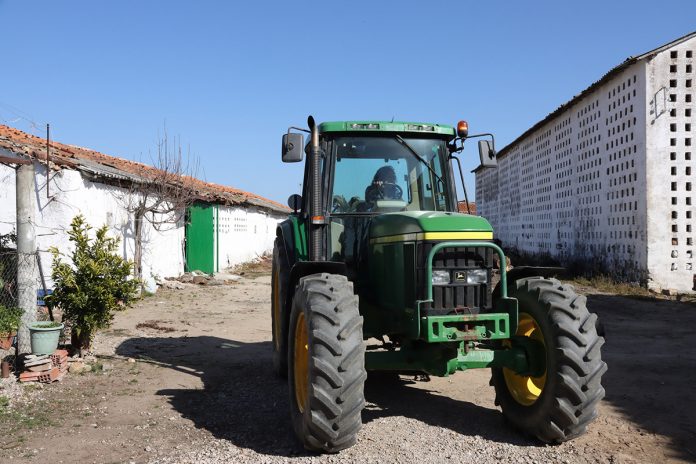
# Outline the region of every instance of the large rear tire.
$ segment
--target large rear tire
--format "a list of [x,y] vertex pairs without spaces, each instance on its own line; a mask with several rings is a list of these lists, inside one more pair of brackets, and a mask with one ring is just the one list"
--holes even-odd
[[273,358],[273,370],[276,375],[282,378],[286,378],[288,374],[287,353],[287,348],[288,318],[285,311],[286,294],[289,280],[289,268],[283,248],[283,243],[280,238],[276,238],[274,244],[272,268],[272,336]]
[[547,443],[560,443],[583,434],[588,424],[597,417],[596,407],[605,394],[601,379],[607,368],[601,357],[601,349],[605,339],[596,333],[597,315],[588,311],[585,297],[576,294],[571,286],[563,284],[557,280],[540,277],[529,277],[517,281],[509,287],[509,296],[518,299],[520,316],[516,335],[533,338],[544,345],[546,371],[538,377],[519,375],[507,368],[493,368],[491,382],[496,392],[496,405],[500,406],[506,419],[516,428]]
[[361,412],[364,407],[365,351],[362,335],[363,318],[359,314],[358,297],[354,295],[352,283],[344,276],[324,273],[311,275],[301,278],[295,292],[289,324],[288,356],[291,418],[296,435],[307,449],[322,452],[337,452],[355,444],[356,436],[362,425]]

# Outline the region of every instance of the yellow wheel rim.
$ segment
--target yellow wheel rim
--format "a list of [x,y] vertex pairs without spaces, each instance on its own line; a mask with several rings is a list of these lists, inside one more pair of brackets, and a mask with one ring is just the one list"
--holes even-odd
[[273,280],[272,298],[273,324],[272,330],[274,335],[274,342],[276,351],[280,351],[281,341],[280,306],[279,283],[279,272],[277,268],[274,273]]
[[298,409],[302,413],[305,409],[307,403],[308,393],[308,360],[309,356],[308,349],[308,340],[307,329],[305,321],[304,312],[300,312],[296,321],[294,345],[294,377],[295,397]]
[[[513,398],[519,403],[525,406],[529,406],[533,404],[538,400],[544,388],[546,380],[546,371],[540,377],[533,377],[516,374],[515,372],[507,368],[503,368],[503,374],[508,390]],[[520,313],[518,327],[515,335],[528,337],[538,341],[545,345],[543,335],[540,327],[534,318],[530,315],[526,313]]]

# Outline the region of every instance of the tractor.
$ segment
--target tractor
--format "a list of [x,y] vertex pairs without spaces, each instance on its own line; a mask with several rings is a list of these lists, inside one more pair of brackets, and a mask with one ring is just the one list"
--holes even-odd
[[[368,373],[384,380],[402,375],[447,376],[473,368],[490,368],[496,401],[509,425],[545,443],[560,443],[583,434],[597,414],[597,405],[604,395],[601,379],[607,368],[600,355],[604,339],[598,333],[597,316],[587,310],[585,297],[577,294],[573,287],[556,279],[560,268],[508,267],[505,254],[494,237],[490,223],[482,217],[459,212],[455,174],[459,176],[465,200],[469,205],[459,156],[467,139],[477,139],[482,170],[498,166],[492,133],[470,135],[465,120],[455,127],[430,123],[383,121],[352,121],[316,123],[310,115],[307,128],[290,127],[282,140],[282,162],[301,162],[306,154],[302,194],[291,195],[287,204],[293,212],[277,228],[273,254],[272,283],[272,329],[273,369],[278,376],[287,378],[292,426],[300,442],[310,451],[334,453],[354,445],[362,425],[361,414],[365,404],[364,386]],[[303,132],[310,135],[306,146]]]

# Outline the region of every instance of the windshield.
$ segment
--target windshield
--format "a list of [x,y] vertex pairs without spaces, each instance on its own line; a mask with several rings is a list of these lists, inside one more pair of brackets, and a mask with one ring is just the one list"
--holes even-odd
[[361,213],[413,210],[448,211],[448,189],[445,183],[443,174],[448,155],[445,141],[437,139],[404,138],[400,140],[394,136],[345,136],[334,140],[335,162],[332,202],[332,214]]

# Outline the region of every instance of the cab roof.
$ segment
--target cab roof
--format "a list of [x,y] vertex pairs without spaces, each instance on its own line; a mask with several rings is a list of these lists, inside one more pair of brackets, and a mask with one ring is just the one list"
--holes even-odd
[[452,126],[432,123],[394,121],[339,121],[337,122],[324,122],[319,125],[320,132],[390,132],[413,133],[429,134],[446,135],[454,137],[455,131]]

